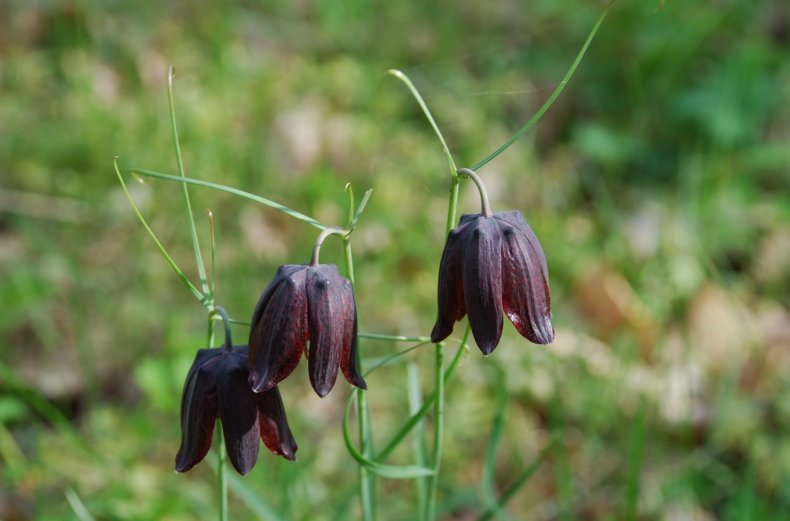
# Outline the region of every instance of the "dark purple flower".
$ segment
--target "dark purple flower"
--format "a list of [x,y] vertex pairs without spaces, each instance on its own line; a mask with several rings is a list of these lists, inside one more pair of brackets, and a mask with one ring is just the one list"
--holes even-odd
[[440,266],[438,288],[438,318],[431,334],[432,342],[442,341],[452,333],[454,323],[468,314],[472,332],[478,346],[485,355],[491,353],[499,343],[502,331],[503,314],[507,316],[522,336],[535,343],[546,344],[552,342],[554,335],[551,319],[550,300],[546,259],[535,234],[518,211],[489,214],[466,214],[461,217],[460,223],[448,236]]
[[305,265],[284,265],[279,268],[274,278],[259,299],[253,315],[249,341],[250,351],[249,367],[250,373],[249,382],[255,392],[266,391],[288,376],[298,364],[309,339],[308,365],[311,384],[318,395],[323,397],[333,388],[339,367],[350,383],[364,389],[366,385],[356,366],[357,334],[357,318],[353,289],[350,281],[340,275],[335,265],[327,264]]
[[278,389],[274,387],[264,393],[253,393],[248,384],[248,350],[246,346],[200,349],[188,373],[184,387],[181,406],[181,421],[182,437],[181,446],[176,457],[176,472],[185,472],[201,461],[209,450],[217,417],[221,420],[229,459],[236,470],[242,475],[246,475],[256,463],[260,440],[275,454],[294,461],[297,446],[289,427]]

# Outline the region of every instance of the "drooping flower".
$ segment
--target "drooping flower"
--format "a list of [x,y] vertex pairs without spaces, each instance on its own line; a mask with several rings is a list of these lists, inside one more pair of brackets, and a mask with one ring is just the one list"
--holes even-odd
[[184,387],[181,406],[181,418],[182,440],[176,459],[176,472],[186,472],[204,458],[210,448],[217,416],[221,420],[229,461],[241,475],[246,475],[256,463],[261,440],[272,453],[294,461],[297,445],[289,428],[281,397],[276,386],[264,393],[253,393],[248,384],[248,346],[226,347],[199,350],[188,373]]
[[340,275],[336,266],[331,264],[318,264],[317,260],[309,265],[285,265],[280,267],[272,281],[262,294],[253,313],[250,335],[249,382],[255,392],[266,391],[288,376],[298,366],[309,339],[308,367],[311,384],[317,394],[323,398],[334,386],[339,367],[349,383],[364,389],[366,385],[356,366],[357,334],[357,317],[353,289],[350,281]]
[[[483,212],[479,214],[466,214],[461,217],[460,224],[449,233],[440,264],[438,288],[438,318],[430,336],[433,342],[442,341],[452,333],[455,322],[468,315],[472,333],[479,348],[486,355],[491,353],[499,343],[503,324],[503,315],[507,315],[520,334],[534,343],[547,344],[553,342],[554,332],[552,324],[546,259],[536,235],[518,211],[492,213],[482,188]],[[477,178],[478,188],[483,187]]]

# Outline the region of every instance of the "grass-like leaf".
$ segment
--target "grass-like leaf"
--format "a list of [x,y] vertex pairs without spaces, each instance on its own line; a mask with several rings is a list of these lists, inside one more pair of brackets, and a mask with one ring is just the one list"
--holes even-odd
[[[199,244],[194,216],[192,208],[187,185],[183,184],[182,186],[186,212],[189,225],[190,236],[193,247],[193,251],[197,267],[203,293],[210,294],[206,271]],[[175,75],[175,68],[171,65],[169,69],[168,80],[168,97],[169,111],[176,155],[178,171],[181,178],[185,178],[185,172],[178,133],[175,112],[173,89],[173,82]]]
[[168,263],[182,282],[205,307],[211,304],[204,294],[191,282],[159,240],[140,211],[129,191],[118,166],[117,157],[114,160],[114,166],[116,174],[127,198],[132,206],[133,210],[149,235],[152,239]]
[[420,93],[405,73],[396,69],[392,69],[387,72],[394,76],[404,83],[407,87],[418,103],[441,143],[450,169],[451,175],[455,178],[457,169],[445,139],[438,126],[432,114]]
[[395,466],[382,464],[368,458],[361,453],[354,444],[350,434],[350,410],[359,390],[354,387],[345,407],[343,419],[343,436],[347,449],[351,455],[359,464],[375,474],[384,477],[392,479],[411,479],[429,476],[433,474],[433,470],[429,468],[415,465]]
[[207,181],[187,177],[181,178],[181,177],[143,169],[133,169],[132,173],[140,175],[169,181],[206,187],[232,194],[251,200],[269,207],[322,230],[328,227],[314,219],[301,213],[276,202],[256,195],[251,193],[224,185]]
[[615,0],[611,0],[597,20],[578,54],[562,80],[549,97],[532,118],[507,141],[493,152],[483,159],[472,166],[471,170],[478,170],[503,152],[535,125],[554,103],[569,82],[589,47],[589,46]]

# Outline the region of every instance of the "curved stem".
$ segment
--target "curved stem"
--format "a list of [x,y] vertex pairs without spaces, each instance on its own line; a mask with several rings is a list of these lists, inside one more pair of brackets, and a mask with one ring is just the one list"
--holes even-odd
[[233,345],[232,340],[230,324],[230,320],[228,315],[224,308],[216,306],[212,315],[217,314],[222,318],[224,327],[225,337],[224,347],[226,351],[230,351]]
[[[347,231],[340,228],[332,227],[325,229],[321,231],[316,240],[314,246],[310,263],[311,266],[317,266],[319,263],[320,247],[321,249],[322,244],[327,237],[331,235],[344,235]],[[353,276],[349,276],[350,280]],[[353,279],[352,282],[353,285]]]
[[471,179],[477,187],[480,195],[481,203],[481,213],[486,217],[491,217],[492,213],[486,190],[482,181],[478,174],[472,170],[467,168],[459,168],[457,172],[459,176]]

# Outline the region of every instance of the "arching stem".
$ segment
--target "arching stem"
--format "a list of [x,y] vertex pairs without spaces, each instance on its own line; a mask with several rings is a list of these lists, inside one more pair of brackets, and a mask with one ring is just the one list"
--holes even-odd
[[480,177],[473,170],[466,168],[459,168],[457,172],[459,176],[470,178],[476,185],[480,194],[482,211],[481,212],[485,217],[489,218],[493,215],[491,209],[486,190]]
[[346,235],[346,230],[339,228],[331,227],[325,229],[321,231],[317,238],[314,246],[312,255],[310,263],[311,266],[317,266],[319,262],[320,249],[324,240],[331,235]]
[[228,315],[224,308],[217,306],[214,309],[214,314],[218,314],[222,318],[224,327],[225,336],[224,349],[229,352],[233,347],[232,340],[230,324],[230,320]]

